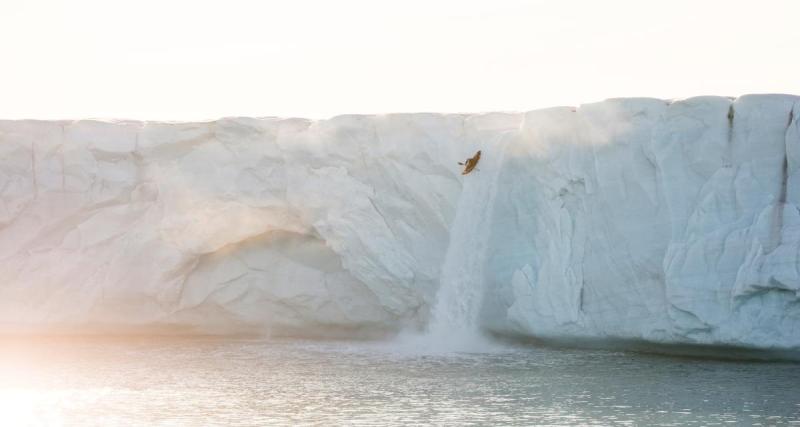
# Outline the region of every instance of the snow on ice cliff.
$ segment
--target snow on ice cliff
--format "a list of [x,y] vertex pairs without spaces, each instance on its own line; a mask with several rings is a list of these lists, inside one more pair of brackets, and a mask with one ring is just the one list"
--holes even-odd
[[[598,338],[800,349],[800,97],[781,95],[752,95],[739,98],[701,97],[674,102],[652,99],[616,99],[577,108],[555,108],[522,114],[341,116],[325,121],[233,118],[204,123],[0,121],[0,328],[4,331],[148,331],[382,334],[405,329],[423,329],[445,318],[455,328],[459,322],[495,332],[547,338]],[[457,164],[480,148],[484,154],[477,171],[463,177]]]

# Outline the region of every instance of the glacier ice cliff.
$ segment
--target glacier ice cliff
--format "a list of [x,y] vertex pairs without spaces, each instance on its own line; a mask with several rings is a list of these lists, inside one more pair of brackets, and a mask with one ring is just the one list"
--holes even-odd
[[[434,316],[444,266],[469,261],[470,300],[480,303],[469,323],[497,333],[547,338],[591,338],[800,350],[800,97],[786,95],[749,95],[738,98],[700,97],[672,102],[654,99],[615,99],[579,106],[516,113],[341,116],[328,120],[231,118],[201,123],[78,121],[0,121],[0,330],[8,332],[175,331],[210,333],[262,332],[277,334],[381,334],[424,329]],[[457,162],[482,149],[485,162],[503,153],[499,166],[462,176]],[[477,243],[479,256],[454,256],[450,244]],[[457,283],[444,292],[438,305],[460,303]],[[473,206],[478,217],[459,219],[458,213]]]

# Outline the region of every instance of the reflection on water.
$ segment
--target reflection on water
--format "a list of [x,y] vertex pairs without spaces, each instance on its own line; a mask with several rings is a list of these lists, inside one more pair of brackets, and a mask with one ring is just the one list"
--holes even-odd
[[511,348],[487,354],[415,354],[372,343],[194,339],[129,339],[122,340],[100,339],[68,340],[3,340],[0,345],[0,425],[114,425],[119,424],[160,425],[265,425],[300,423],[367,425],[379,424],[496,425],[500,424],[689,425],[800,425],[800,365],[793,363],[757,363],[672,358],[611,351]]

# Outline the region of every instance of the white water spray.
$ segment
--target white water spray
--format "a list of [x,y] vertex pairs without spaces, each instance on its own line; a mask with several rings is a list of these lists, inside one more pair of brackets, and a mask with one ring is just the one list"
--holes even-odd
[[429,341],[438,347],[458,351],[480,350],[487,343],[479,331],[478,317],[485,288],[484,268],[490,235],[490,223],[493,211],[498,179],[505,155],[509,137],[500,136],[488,147],[484,150],[476,171],[466,176],[450,233],[450,239],[440,277],[440,285],[428,332]]

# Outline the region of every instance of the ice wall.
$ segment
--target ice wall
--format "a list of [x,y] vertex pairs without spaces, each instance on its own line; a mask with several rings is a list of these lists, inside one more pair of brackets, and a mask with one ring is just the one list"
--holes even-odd
[[520,126],[521,114],[453,115],[401,114],[386,116],[343,116],[320,122],[295,119],[225,119],[208,123],[74,122],[0,121],[0,324],[5,331],[32,330],[118,330],[297,333],[380,333],[404,326],[421,327],[426,320],[448,240],[448,229],[462,184],[456,159],[463,159],[491,135]]
[[651,99],[626,99],[519,114],[342,116],[323,121],[236,118],[204,123],[0,121],[0,328],[5,331],[148,331],[379,334],[426,327],[434,306],[457,209],[470,209],[458,200],[489,175],[481,171],[462,177],[457,163],[479,149],[492,159],[502,135],[508,142],[486,216],[474,222],[489,225],[476,281],[481,286],[479,328],[538,337],[642,339],[647,341],[800,348],[800,174],[800,138],[798,97],[779,95],[755,95],[738,98],[702,97],[673,102]]
[[488,258],[490,288],[495,289],[493,301],[485,310],[485,321],[493,329],[550,338],[617,338],[676,343],[721,344],[765,348],[800,348],[800,229],[798,155],[800,147],[799,106],[797,97],[774,95],[737,98],[700,97],[671,103],[649,99],[622,99],[584,106],[575,111],[565,107],[527,113],[516,143],[501,176],[494,221],[494,254]]

